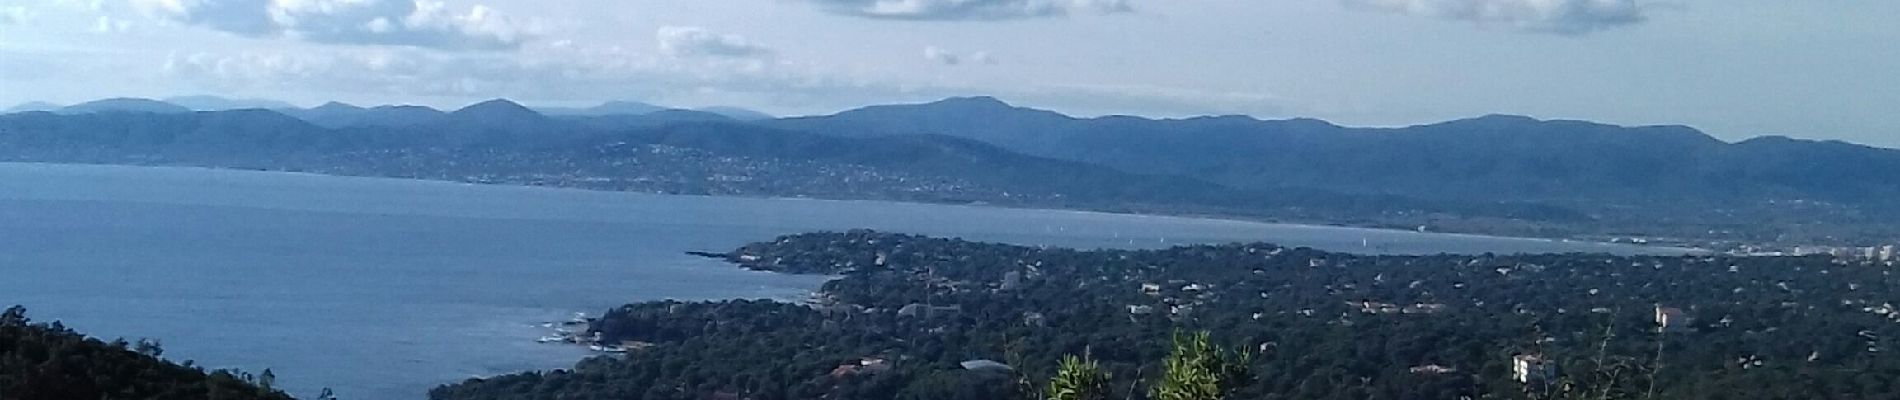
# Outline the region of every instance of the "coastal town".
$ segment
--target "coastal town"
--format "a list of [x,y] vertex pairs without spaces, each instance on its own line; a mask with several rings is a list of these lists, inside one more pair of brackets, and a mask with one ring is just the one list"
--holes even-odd
[[[1384,390],[1444,399],[1483,394],[1530,399],[1563,384],[1622,391],[1654,384],[1661,394],[1709,393],[1696,378],[1739,382],[1719,392],[1737,395],[1781,387],[1775,380],[1795,370],[1825,380],[1858,378],[1861,371],[1900,370],[1887,354],[1900,344],[1900,312],[1892,305],[1900,283],[1884,260],[1827,256],[1758,256],[1460,255],[1404,256],[1354,255],[1263,244],[1196,245],[1156,250],[1078,250],[1004,245],[865,231],[791,235],[709,256],[762,272],[837,275],[808,301],[648,302],[618,307],[570,331],[601,352],[625,352],[588,364],[566,380],[635,370],[628,384],[646,388],[652,379],[732,382],[733,377],[775,375],[754,365],[775,364],[791,397],[988,385],[1013,379],[1043,379],[1061,356],[1089,354],[1124,385],[1141,385],[1139,372],[1156,361],[1172,333],[1185,329],[1218,332],[1212,340],[1251,355],[1256,376],[1240,393],[1299,393],[1319,373],[1328,384],[1317,394]],[[441,399],[506,387],[531,387],[544,376],[519,374],[438,389]],[[761,396],[777,384],[707,383],[706,395]],[[696,372],[663,370],[682,359],[727,360]],[[1625,380],[1601,380],[1606,376],[1643,376]]]

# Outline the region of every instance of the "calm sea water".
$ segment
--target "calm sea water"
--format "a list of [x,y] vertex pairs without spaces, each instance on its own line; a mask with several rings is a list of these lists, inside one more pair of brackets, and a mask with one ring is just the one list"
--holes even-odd
[[1262,241],[1340,250],[1409,253],[1464,252],[1644,252],[1669,250],[1551,241],[1096,213],[853,201],[672,196],[205,169],[0,163],[0,305],[23,304],[40,320],[59,320],[83,332],[104,337],[161,338],[170,359],[256,371],[270,367],[293,394],[310,397],[325,386],[350,399],[420,399],[428,388],[470,377],[568,366],[588,353],[574,347],[533,343],[547,331],[538,324],[631,302],[663,299],[798,298],[819,286],[823,278],[756,273],[681,254],[690,250],[725,251],[745,243],[805,231],[865,228],[1037,245],[1089,247],[1152,247],[1201,242]]

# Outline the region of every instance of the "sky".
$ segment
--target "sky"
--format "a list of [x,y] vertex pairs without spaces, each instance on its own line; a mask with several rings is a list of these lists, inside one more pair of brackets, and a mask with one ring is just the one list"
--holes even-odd
[[1518,114],[1550,119],[1582,119],[1629,125],[1682,124],[1728,140],[1775,134],[1900,148],[1900,0],[513,0],[0,0],[0,107],[33,100],[66,104],[107,97],[160,97],[201,94],[276,99],[307,106],[333,100],[364,104],[416,104],[453,108],[489,98],[508,98],[532,105],[573,106],[626,99],[680,107],[731,105],[786,115],[829,113],[870,104],[920,102],[952,96],[991,95],[1015,104],[1086,116],[1122,114],[1162,117],[1238,113],[1263,118],[1313,117],[1353,126],[1403,126],[1490,114]]

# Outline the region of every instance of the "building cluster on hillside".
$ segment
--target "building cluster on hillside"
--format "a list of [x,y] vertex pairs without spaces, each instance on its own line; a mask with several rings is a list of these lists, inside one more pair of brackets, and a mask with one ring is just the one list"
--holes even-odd
[[1776,249],[1754,246],[1742,246],[1730,252],[1736,255],[1761,256],[1798,256],[1827,255],[1843,259],[1880,263],[1891,263],[1900,262],[1900,254],[1896,254],[1896,245],[1885,245],[1856,247],[1848,246],[1819,246],[1807,245],[1781,249]]
[[1375,302],[1367,300],[1356,303],[1349,302],[1347,303],[1358,307],[1362,313],[1369,314],[1433,314],[1444,310],[1446,305],[1437,303],[1416,303],[1409,305],[1400,305],[1388,303]]
[[[1141,283],[1139,293],[1159,299],[1159,306],[1164,306],[1171,319],[1189,318],[1197,307],[1205,306],[1218,297],[1213,284],[1194,283],[1183,280],[1169,280],[1165,286],[1159,283]],[[1157,305],[1145,305],[1129,304],[1126,309],[1131,316],[1153,314]]]
[[873,375],[888,372],[893,369],[893,364],[884,358],[866,357],[861,359],[840,364],[829,373],[829,376],[836,378],[842,378],[857,375]]
[[[1736,369],[1779,368],[1804,360],[1814,364],[1866,362],[1890,353],[1900,312],[1894,305],[1890,269],[1837,257],[1743,257],[1712,254],[1685,256],[1526,255],[1357,256],[1239,244],[1188,246],[1164,250],[1104,250],[1100,253],[853,232],[800,235],[722,255],[734,261],[803,267],[795,270],[834,274],[869,264],[892,270],[846,275],[854,285],[830,285],[836,293],[813,296],[822,305],[850,297],[864,306],[832,307],[847,315],[827,321],[903,321],[896,326],[931,335],[959,334],[956,324],[982,320],[976,331],[1026,325],[1039,334],[1096,334],[1101,327],[1160,328],[1165,320],[1207,322],[1196,325],[1247,326],[1294,329],[1317,336],[1340,331],[1404,334],[1413,327],[1482,328],[1495,338],[1471,343],[1490,350],[1475,355],[1397,360],[1388,366],[1417,376],[1482,374],[1532,391],[1547,390],[1601,373],[1580,362],[1571,339],[1591,337],[1606,318],[1645,332],[1636,336],[1617,335],[1619,341],[1667,346],[1673,365],[1726,365]],[[1547,333],[1525,347],[1517,329],[1479,322],[1497,319],[1534,322]],[[876,373],[878,367],[855,358],[822,367],[839,376]],[[1305,349],[1268,342],[1254,342],[1263,357],[1299,356]],[[1771,350],[1718,345],[1739,338],[1776,338]],[[909,368],[905,355],[878,344],[865,350]],[[1645,348],[1619,345],[1619,357],[1647,358]],[[1004,371],[999,365],[972,359],[966,369]],[[851,318],[857,313],[895,313],[898,318]],[[964,351],[963,358],[994,354],[992,350]],[[1128,337],[1156,337],[1157,332],[1120,332]],[[1101,300],[1078,308],[1075,297]],[[1433,319],[1454,323],[1411,323]],[[1077,326],[1081,319],[1097,326]]]
[[700,149],[648,144],[615,143],[588,150],[524,152],[480,151],[451,152],[425,149],[383,149],[346,152],[332,156],[323,163],[287,166],[283,170],[343,175],[383,176],[457,181],[470,183],[542,186],[651,193],[759,196],[803,196],[841,198],[902,200],[953,198],[971,201],[1006,204],[1027,201],[1054,201],[1061,196],[1054,192],[1019,193],[954,177],[838,162],[721,155]]

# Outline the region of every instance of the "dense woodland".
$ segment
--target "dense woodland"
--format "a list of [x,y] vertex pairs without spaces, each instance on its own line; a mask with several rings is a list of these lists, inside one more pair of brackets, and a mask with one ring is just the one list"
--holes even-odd
[[105,341],[88,338],[57,323],[35,323],[28,319],[23,308],[13,306],[0,315],[0,399],[11,400],[208,400],[288,400],[292,397],[270,387],[275,379],[268,370],[260,375],[221,370],[209,371],[189,365],[177,365],[161,359],[162,349],[156,342],[142,341],[131,343],[123,340]]
[[[1014,246],[861,231],[796,235],[745,246],[724,257],[749,269],[839,275],[806,305],[758,301],[641,303],[613,309],[592,326],[605,341],[635,348],[624,356],[597,357],[566,369],[473,380],[433,390],[431,399],[1030,399],[1057,393],[1046,386],[1061,366],[1065,382],[1077,380],[1073,368],[1087,360],[1103,371],[1107,398],[1158,398],[1183,332],[1208,332],[1209,343],[1241,353],[1246,373],[1231,381],[1231,398],[1264,399],[1637,399],[1900,399],[1900,358],[1893,357],[1900,319],[1893,306],[1900,289],[1890,266],[1846,262],[1824,257],[1624,257],[1601,255],[1521,255],[1360,256],[1262,244],[1205,245],[1156,250],[1081,250]],[[1515,355],[1539,355],[1556,366],[1551,379],[1526,385],[1512,379],[1511,360]],[[1683,310],[1667,331],[1657,324],[1658,306]],[[1012,368],[965,368],[963,361],[994,360]]]

